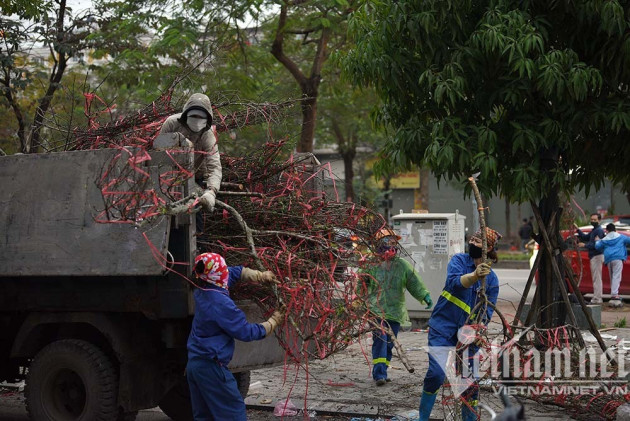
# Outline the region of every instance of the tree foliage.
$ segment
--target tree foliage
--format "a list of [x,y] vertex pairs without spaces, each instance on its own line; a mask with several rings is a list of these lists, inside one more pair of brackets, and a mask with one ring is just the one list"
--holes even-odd
[[364,2],[350,21],[350,28],[357,45],[345,60],[345,68],[355,83],[376,87],[385,104],[378,114],[377,121],[394,128],[385,150],[391,165],[427,164],[439,178],[461,179],[480,171],[480,186],[486,194],[504,195],[517,202],[540,199],[552,190],[572,191],[576,188],[600,187],[606,177],[629,186],[630,144],[627,140],[630,128],[630,2],[614,0],[525,0],[518,2],[506,0],[380,0]]
[[[2,103],[10,109],[16,129],[15,133],[19,146],[19,151],[25,153],[38,152],[42,144],[42,131],[45,126],[45,117],[51,108],[55,95],[62,87],[62,80],[72,59],[80,59],[87,50],[94,47],[89,40],[90,32],[96,24],[96,18],[88,12],[74,13],[73,9],[67,6],[66,0],[54,1],[47,0],[26,6],[20,2],[15,2],[10,10],[19,14],[0,18],[0,91],[2,95]],[[35,107],[30,106],[33,100],[37,102]]]

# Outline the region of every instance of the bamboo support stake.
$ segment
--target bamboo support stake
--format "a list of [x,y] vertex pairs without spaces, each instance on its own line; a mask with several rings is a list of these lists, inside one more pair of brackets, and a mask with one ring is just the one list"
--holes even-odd
[[[485,263],[487,256],[487,244],[486,225],[484,211],[483,202],[474,177],[469,177],[469,181],[477,203],[477,208],[479,216],[480,227],[482,235],[482,258]],[[482,281],[482,284],[485,288],[485,276]]]
[[[541,258],[541,253],[537,253],[537,255],[531,270],[521,299],[514,318],[513,325],[517,325],[520,318],[532,284],[540,262]],[[533,308],[533,302],[532,305]]]
[[[553,272],[557,279],[563,299],[565,305],[572,325],[577,328],[577,321],[571,304],[568,297],[567,287],[560,271],[552,245],[540,213],[538,208],[532,201],[532,209],[539,226],[539,230],[544,242],[545,247],[544,248],[551,261]],[[581,333],[578,337],[578,341],[581,348],[585,348],[585,343]],[[555,211],[551,220],[550,227],[553,231],[555,216],[556,216]],[[559,250],[554,250],[559,254]]]
[[606,355],[608,359],[612,364],[616,366],[617,362],[614,357],[610,356],[608,352],[608,349],[602,338],[599,330],[595,324],[589,311],[582,295],[577,284],[574,279],[572,270],[566,259],[562,255],[562,263],[565,267],[565,271],[568,273],[570,282],[573,290],[580,304],[589,325],[590,331],[596,339],[602,350]]

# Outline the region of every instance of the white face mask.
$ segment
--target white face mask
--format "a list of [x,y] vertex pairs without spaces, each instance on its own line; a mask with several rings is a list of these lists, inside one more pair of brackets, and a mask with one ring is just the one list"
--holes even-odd
[[186,122],[189,128],[194,132],[199,132],[205,128],[207,124],[207,119],[205,118],[201,118],[190,116],[188,116]]

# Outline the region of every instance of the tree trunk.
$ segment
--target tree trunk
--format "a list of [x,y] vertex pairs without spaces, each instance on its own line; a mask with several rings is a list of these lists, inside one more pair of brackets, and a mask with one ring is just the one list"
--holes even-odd
[[418,191],[419,197],[419,203],[420,209],[429,210],[429,194],[430,172],[428,169],[424,168],[420,170],[420,182]]
[[356,154],[356,145],[357,141],[355,133],[350,133],[348,137],[345,136],[337,119],[333,117],[331,120],[333,132],[337,139],[338,149],[344,163],[344,182],[346,201],[353,202],[354,200],[354,190],[353,186],[354,176],[354,170],[353,165]]
[[354,157],[347,154],[342,155],[344,166],[344,181],[346,201],[350,202],[354,202],[354,190],[353,185],[354,175],[354,171],[353,167]]
[[296,151],[299,152],[313,152],[313,142],[315,130],[317,110],[317,97],[308,97],[306,93],[304,93],[305,98],[301,103],[302,119],[302,129],[299,142]]
[[287,23],[289,3],[283,3],[281,7],[275,37],[271,47],[271,54],[289,71],[300,87],[302,92],[302,128],[300,140],[297,146],[297,152],[312,152],[316,121],[317,111],[317,101],[319,85],[321,81],[321,69],[328,56],[327,53],[327,47],[331,32],[331,28],[322,28],[320,38],[316,40],[317,48],[312,62],[310,76],[308,77],[304,74],[296,62],[286,55],[283,48],[285,30]]
[[384,191],[386,192],[384,195],[384,212],[383,214],[385,219],[388,224],[390,223],[390,219],[391,211],[389,204],[390,198],[389,192],[390,188],[391,178],[388,174],[384,179]]
[[505,235],[507,239],[511,242],[513,239],[512,240],[511,219],[511,213],[509,197],[505,196],[505,210],[506,230]]
[[55,93],[59,87],[67,64],[68,54],[63,49],[64,38],[67,34],[63,26],[65,22],[66,0],[59,1],[59,9],[56,24],[56,36],[58,44],[55,48],[56,58],[53,53],[54,66],[49,79],[49,83],[44,97],[42,97],[36,110],[28,142],[26,146],[27,153],[37,153],[41,144],[41,132],[44,122],[44,118],[52,102]]
[[[554,279],[552,264],[545,249],[546,247],[539,234],[537,240],[541,255],[538,287],[541,291],[538,295],[538,326],[545,328],[555,327],[564,323],[564,318],[560,315],[565,313],[558,310],[564,307],[558,282],[565,282],[563,266],[560,262],[564,248],[564,242],[560,235],[559,228],[562,211],[559,200],[559,190],[557,185],[553,185],[548,190],[547,196],[543,197],[539,203],[540,212],[544,224],[547,228],[552,248],[558,252],[553,254],[557,259],[561,272],[562,279]],[[543,151],[543,158],[541,162],[541,170],[549,171],[557,166],[559,154],[556,150]],[[550,224],[555,213],[553,229],[549,230]]]

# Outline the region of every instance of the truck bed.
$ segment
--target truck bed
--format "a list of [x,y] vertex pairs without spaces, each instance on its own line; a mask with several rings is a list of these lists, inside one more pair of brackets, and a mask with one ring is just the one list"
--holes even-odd
[[[166,252],[169,238],[170,218],[162,218],[147,229],[137,229],[132,224],[108,223],[96,223],[95,218],[105,207],[101,193],[96,184],[105,166],[118,151],[111,149],[24,155],[0,157],[0,224],[3,228],[0,237],[0,277],[11,276],[115,276],[160,275],[165,270],[154,257],[143,232],[162,255]],[[155,168],[147,167],[155,173]]]

